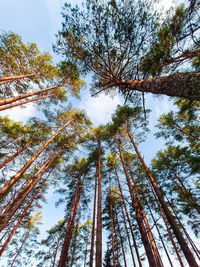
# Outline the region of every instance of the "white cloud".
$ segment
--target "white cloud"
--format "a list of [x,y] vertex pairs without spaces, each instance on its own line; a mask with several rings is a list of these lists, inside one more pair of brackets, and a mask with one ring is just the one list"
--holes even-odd
[[23,108],[17,107],[6,110],[1,112],[0,115],[1,116],[7,116],[11,119],[15,121],[21,121],[25,122],[27,120],[32,116],[35,111],[35,109],[33,103],[27,103]]
[[82,109],[84,109],[89,117],[95,125],[107,123],[111,118],[111,116],[115,110],[117,106],[117,105],[121,104],[120,98],[117,95],[113,97],[108,96],[104,94],[101,94],[97,97],[92,97],[88,96],[84,99],[84,103],[79,107]]

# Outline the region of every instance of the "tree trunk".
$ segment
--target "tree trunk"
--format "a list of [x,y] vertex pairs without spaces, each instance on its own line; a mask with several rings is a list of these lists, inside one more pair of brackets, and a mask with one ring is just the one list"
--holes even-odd
[[95,228],[96,212],[96,202],[97,186],[97,180],[98,170],[96,167],[95,182],[94,197],[93,212],[93,218],[92,229],[91,242],[90,257],[90,262],[89,266],[92,267],[93,267],[93,262],[94,246],[94,242]]
[[112,241],[112,247],[113,261],[113,267],[116,267],[115,255],[114,242],[114,231],[113,216],[113,208],[111,202],[110,203],[110,211],[111,223],[111,227]]
[[144,210],[143,204],[141,200],[139,192],[135,178],[134,178],[131,166],[128,162],[127,164],[130,171],[136,193],[139,205],[143,216],[146,227],[149,237],[154,254],[157,264],[158,267],[163,267],[163,265],[158,249],[156,245],[155,240],[151,231],[151,227],[150,226]]
[[46,181],[46,179],[49,177],[47,176],[38,189],[32,198],[29,204],[25,207],[23,212],[21,216],[16,224],[13,229],[11,233],[3,245],[0,251],[0,256],[2,256],[2,255],[10,241],[17,230],[17,229],[25,216],[27,212],[31,206],[33,202],[39,193],[43,185]]
[[153,190],[153,188],[151,184],[149,183],[152,190],[152,192],[156,201],[158,207],[161,215],[162,217],[166,228],[171,241],[172,245],[173,246],[177,256],[180,263],[181,267],[184,267],[184,265],[182,261],[181,257],[175,242],[173,238],[172,234],[169,227],[164,214],[163,213],[163,212],[157,198]]
[[1,199],[7,195],[10,191],[14,185],[20,178],[22,175],[30,166],[44,150],[52,141],[59,133],[62,130],[70,124],[73,120],[74,119],[68,119],[66,123],[62,127],[58,129],[56,133],[42,146],[35,155],[32,156],[32,157],[18,173],[14,175],[6,185],[1,189],[0,194],[0,199]]
[[17,253],[11,265],[11,267],[13,267],[13,266],[15,262],[15,261],[20,253],[26,241],[26,240],[28,237],[30,233],[30,231],[28,232],[27,233],[18,251],[17,252]]
[[116,211],[115,209],[115,214],[118,230],[118,231],[120,239],[122,252],[123,256],[124,262],[125,267],[127,267],[125,253],[123,243],[123,241],[120,229],[118,218]]
[[4,77],[0,77],[0,84],[1,86],[1,82],[7,81],[10,82],[21,79],[26,78],[30,78],[32,77],[41,75],[41,73],[39,72],[37,73],[27,74],[15,76]]
[[120,81],[114,80],[113,85],[117,86],[127,91],[136,91],[149,93],[156,94],[162,94],[170,96],[185,98],[195,100],[200,100],[200,71],[194,72],[178,73],[167,76],[163,76],[154,78],[148,78],[144,80],[128,80]]
[[96,242],[96,267],[102,267],[102,186],[101,169],[101,144],[99,140],[98,143],[99,152],[98,169],[98,202],[97,219],[97,225]]
[[0,101],[0,106],[9,104],[25,98],[39,94],[55,89],[61,87],[70,85],[68,84],[59,84],[54,86],[53,86],[40,90],[37,91],[24,94],[14,97],[6,99]]
[[[37,179],[34,180],[32,184],[25,186],[27,187],[27,191],[19,194],[19,197],[16,198],[19,199],[18,203],[15,199],[12,203],[11,207],[7,207],[9,208],[0,216],[3,217],[3,222],[0,221],[0,232],[4,229],[9,221],[25,200],[34,187],[40,180],[44,174],[49,168],[55,159],[56,159],[60,152],[58,152],[50,161],[42,172]],[[10,215],[8,212],[11,210]],[[48,177],[50,174],[49,172]],[[11,208],[14,207],[13,209]],[[32,183],[32,180],[31,181]]]
[[81,193],[80,178],[78,180],[75,192],[74,199],[72,207],[69,218],[67,227],[64,242],[62,248],[62,249],[59,262],[58,267],[65,267],[68,259],[68,252],[71,240],[73,227],[75,222],[76,216],[78,210]]
[[133,264],[134,267],[136,267],[136,265],[132,249],[130,238],[128,228],[126,224],[126,220],[122,205],[120,205],[122,213],[124,224],[125,227],[128,240],[129,246],[131,253]]
[[127,132],[130,139],[133,145],[137,155],[141,162],[152,185],[161,204],[167,218],[179,243],[184,254],[187,260],[189,265],[193,267],[198,267],[198,265],[186,242],[183,237],[181,232],[178,227],[168,207],[164,200],[160,191],[154,179],[144,161],[137,148],[137,147],[132,138],[129,131],[128,126],[127,125]]
[[19,106],[32,102],[43,99],[48,97],[52,97],[56,95],[55,93],[53,94],[51,94],[39,97],[24,101],[19,103],[8,105],[7,105],[4,107],[0,108],[0,112],[1,111],[15,107]]
[[57,241],[56,249],[54,254],[53,263],[52,267],[54,267],[56,262],[56,258],[57,254],[60,241],[61,237],[61,233]]
[[28,147],[32,144],[30,143],[28,143],[25,145],[15,153],[6,160],[1,164],[0,165],[0,169],[4,167],[16,157]]
[[132,237],[135,249],[138,261],[140,267],[142,267],[142,264],[138,249],[134,235],[130,219],[126,205],[123,194],[120,183],[119,178],[115,167],[115,173],[117,178],[118,184],[120,190],[121,198],[122,196],[123,203],[125,210],[129,225],[131,232]]
[[164,242],[161,234],[156,221],[151,210],[150,205],[149,207],[148,202],[146,202],[146,206],[147,205],[152,217],[153,221],[158,233],[160,239],[166,254],[171,267],[173,267],[173,265],[168,252]]
[[145,227],[143,223],[143,220],[141,215],[139,206],[135,198],[132,187],[130,179],[128,173],[123,156],[121,149],[121,144],[119,144],[115,136],[114,138],[116,141],[120,155],[120,156],[124,170],[128,185],[131,198],[132,202],[135,212],[136,216],[136,220],[140,231],[141,237],[145,250],[149,263],[150,267],[154,267],[156,266],[156,262],[152,251],[151,246],[149,242]]

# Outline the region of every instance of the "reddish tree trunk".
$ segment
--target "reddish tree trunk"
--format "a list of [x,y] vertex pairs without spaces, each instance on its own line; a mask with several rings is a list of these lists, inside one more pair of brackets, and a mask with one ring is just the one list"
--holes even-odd
[[4,167],[16,157],[28,147],[29,147],[31,143],[29,143],[25,145],[15,153],[6,160],[1,164],[0,165],[0,169]]
[[1,111],[15,107],[19,106],[32,102],[43,99],[49,97],[55,96],[57,94],[53,93],[55,94],[51,94],[39,97],[24,101],[19,103],[8,105],[4,107],[0,108],[0,112]]
[[99,152],[98,169],[98,202],[97,219],[97,225],[96,242],[96,267],[102,267],[102,188],[101,171],[101,144],[99,140],[98,143]]
[[138,150],[136,145],[133,140],[128,129],[128,125],[127,128],[127,132],[130,139],[133,145],[137,155],[141,162],[152,185],[161,204],[167,218],[179,243],[184,254],[187,260],[189,265],[193,267],[198,267],[198,265],[186,242],[183,237],[181,232],[178,227],[169,209],[166,204],[158,187],[154,179],[144,161]]
[[9,104],[25,98],[36,95],[52,90],[60,87],[67,86],[70,84],[59,84],[54,86],[53,86],[40,90],[37,91],[24,94],[14,97],[6,99],[0,101],[0,106]]
[[115,173],[117,178],[118,184],[120,191],[121,196],[123,201],[123,203],[125,210],[127,218],[131,232],[132,237],[136,253],[138,261],[140,267],[142,267],[142,264],[138,249],[134,235],[133,230],[130,219],[126,205],[123,194],[120,183],[119,178],[115,167]]
[[53,140],[59,133],[62,130],[66,127],[73,121],[72,119],[68,119],[64,126],[63,126],[57,130],[57,132],[41,147],[36,154],[35,153],[32,157],[18,173],[14,175],[6,185],[1,189],[0,194],[0,199],[1,199],[7,195],[10,191],[14,185],[20,178],[22,175],[30,166],[44,150]]
[[137,221],[141,236],[142,240],[145,250],[149,263],[150,267],[154,267],[156,266],[156,262],[152,251],[151,246],[149,242],[145,227],[143,223],[143,220],[141,215],[139,206],[134,196],[134,195],[130,179],[128,173],[123,156],[121,149],[121,145],[115,136],[114,138],[116,141],[120,155],[120,156],[124,170],[128,185],[131,198],[133,206],[135,211],[136,217],[136,221]]
[[72,236],[72,232],[74,225],[78,209],[81,193],[80,178],[79,180],[77,183],[77,184],[75,192],[74,199],[72,207],[70,214],[66,231],[64,242],[63,244],[61,253],[59,262],[58,267],[65,267],[68,257],[68,252]]
[[37,73],[27,74],[15,76],[4,77],[0,77],[0,85],[1,83],[2,82],[10,82],[21,79],[26,78],[30,78],[32,77],[41,75],[41,73],[39,72]]
[[92,227],[91,242],[90,257],[90,267],[93,267],[93,261],[94,247],[94,243],[95,227],[96,211],[96,202],[97,186],[97,182],[98,170],[96,167],[95,181],[94,196],[93,212],[93,220]]

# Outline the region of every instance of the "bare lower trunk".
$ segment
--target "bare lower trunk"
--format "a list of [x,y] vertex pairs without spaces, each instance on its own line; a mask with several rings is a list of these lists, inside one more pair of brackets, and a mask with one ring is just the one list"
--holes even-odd
[[19,103],[8,105],[7,105],[4,107],[0,108],[0,112],[1,111],[15,107],[19,106],[32,102],[40,100],[48,97],[52,97],[55,96],[55,92],[54,94],[51,94],[39,97],[24,101]]
[[133,230],[130,219],[126,205],[123,194],[120,183],[119,178],[115,167],[115,172],[118,183],[118,184],[120,191],[121,196],[123,201],[123,203],[125,210],[129,225],[131,232],[132,237],[135,249],[138,261],[140,267],[142,267],[142,264],[138,249],[138,246],[137,246],[133,231]]
[[93,262],[94,246],[94,241],[95,231],[95,227],[96,211],[96,202],[97,186],[97,179],[98,171],[96,168],[95,181],[94,197],[93,212],[93,218],[92,229],[91,242],[90,257],[90,262],[89,266],[92,267],[93,267]]
[[98,202],[97,219],[97,225],[96,242],[96,267],[102,267],[102,186],[101,169],[101,145],[99,140],[98,144],[99,148],[98,172]]
[[133,140],[128,129],[128,125],[127,127],[127,132],[130,139],[133,145],[137,155],[141,162],[152,185],[161,204],[167,218],[179,243],[184,254],[187,260],[189,265],[193,267],[198,267],[198,265],[186,242],[183,237],[183,236],[176,223],[167,205],[164,200],[160,191],[154,179],[144,161],[138,150],[136,145]]
[[154,267],[156,266],[156,262],[151,248],[145,227],[143,223],[142,215],[141,215],[139,206],[135,198],[132,187],[130,179],[128,173],[123,156],[121,149],[121,145],[119,140],[116,139],[116,137],[113,138],[117,141],[116,142],[120,155],[120,156],[124,170],[128,185],[131,198],[132,202],[135,212],[136,216],[136,220],[140,231],[141,237],[145,250],[149,263],[150,267]]

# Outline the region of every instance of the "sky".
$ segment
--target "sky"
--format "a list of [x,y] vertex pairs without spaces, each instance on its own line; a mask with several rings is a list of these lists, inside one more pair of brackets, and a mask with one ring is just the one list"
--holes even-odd
[[[60,59],[53,52],[52,45],[56,40],[55,35],[61,26],[62,18],[60,14],[64,0],[0,0],[1,4],[0,13],[0,31],[11,31],[20,35],[25,43],[30,42],[35,42],[41,51],[46,51],[53,55],[56,62]],[[76,102],[78,107],[85,110],[90,118],[96,126],[107,122],[111,119],[111,115],[118,105],[123,103],[120,96],[109,97],[102,94],[95,98],[91,98],[88,89],[87,89],[81,93],[82,99]],[[166,97],[155,98],[151,96],[146,97],[147,108],[152,109],[150,124],[150,128],[153,129],[157,119],[161,114],[169,111],[173,106]],[[56,210],[53,203],[56,197],[51,191],[48,195],[48,205],[45,206],[45,210],[43,214],[43,220],[44,224],[41,229],[45,232],[45,224],[48,222],[49,227],[57,222],[57,217],[62,218],[62,210]],[[24,108],[15,108],[10,111],[1,112],[1,115],[9,115],[10,118],[17,121],[20,120],[25,121],[33,115],[34,115],[35,109],[31,103]],[[163,144],[160,140],[156,140],[152,134],[148,137],[148,141],[141,145],[140,148],[145,158],[148,163],[157,150],[163,146]],[[165,1],[165,5],[170,5],[172,1]],[[77,4],[82,1],[67,1]]]

